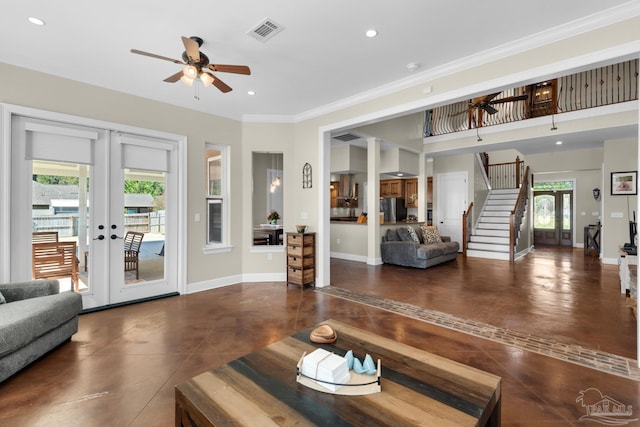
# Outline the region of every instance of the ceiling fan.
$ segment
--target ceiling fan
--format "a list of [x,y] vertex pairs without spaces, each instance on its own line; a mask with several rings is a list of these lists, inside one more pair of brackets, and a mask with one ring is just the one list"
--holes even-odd
[[182,54],[182,61],[159,55],[134,49],[131,49],[131,53],[147,56],[172,62],[178,64],[184,65],[184,69],[164,79],[165,82],[174,83],[179,80],[191,87],[195,79],[200,79],[206,88],[212,84],[224,93],[230,92],[232,88],[208,71],[233,73],[247,75],[251,74],[249,67],[242,65],[233,65],[211,64],[208,57],[198,49],[203,45],[203,39],[197,36],[193,36],[188,38],[183,36],[182,41],[186,49]]
[[467,113],[471,114],[473,110],[478,109],[485,111],[489,114],[493,115],[499,111],[493,105],[511,102],[524,100],[528,99],[528,95],[525,94],[507,97],[499,99],[493,99],[502,92],[499,92],[491,94],[482,97],[472,98],[468,103],[467,110],[450,115],[453,116]]

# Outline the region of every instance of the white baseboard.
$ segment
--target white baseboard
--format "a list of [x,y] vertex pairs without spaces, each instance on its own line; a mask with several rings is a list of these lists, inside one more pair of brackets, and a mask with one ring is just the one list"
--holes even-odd
[[334,252],[330,252],[330,257],[333,258],[341,259],[346,260],[367,263],[368,259],[366,256],[355,255],[344,253]]

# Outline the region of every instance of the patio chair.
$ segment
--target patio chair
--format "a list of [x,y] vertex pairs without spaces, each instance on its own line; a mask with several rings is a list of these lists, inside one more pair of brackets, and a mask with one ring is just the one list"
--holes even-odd
[[39,243],[43,243],[58,242],[58,231],[46,231],[42,232],[32,232],[32,243],[34,244]]
[[125,234],[124,243],[124,271],[136,271],[136,279],[139,279],[139,253],[144,234],[145,233],[129,231]]
[[73,290],[78,292],[78,276],[76,252],[76,242],[49,242],[32,244],[32,274],[34,279],[57,279],[70,277]]

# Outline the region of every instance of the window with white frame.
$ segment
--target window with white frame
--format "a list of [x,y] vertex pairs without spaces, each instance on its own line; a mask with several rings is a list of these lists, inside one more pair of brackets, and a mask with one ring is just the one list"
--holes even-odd
[[228,147],[207,144],[205,148],[205,153],[207,177],[206,207],[207,209],[207,235],[206,242],[208,246],[228,246],[228,232],[227,215],[229,203],[228,200],[228,176],[227,172],[228,162]]

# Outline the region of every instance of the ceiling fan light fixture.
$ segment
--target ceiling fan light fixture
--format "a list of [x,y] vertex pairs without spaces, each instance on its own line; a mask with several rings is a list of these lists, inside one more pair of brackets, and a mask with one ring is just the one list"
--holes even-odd
[[210,74],[205,72],[202,72],[199,77],[205,87],[206,87],[210,86],[213,82],[214,81],[214,77]]
[[186,65],[183,69],[183,73],[185,77],[187,77],[191,79],[195,79],[198,75],[198,70],[195,66],[191,65]]
[[184,84],[190,87],[194,84],[193,83],[194,79],[190,78],[185,75],[183,75],[180,79]]

